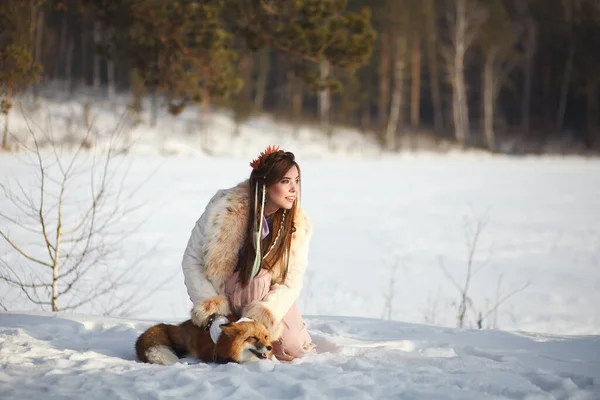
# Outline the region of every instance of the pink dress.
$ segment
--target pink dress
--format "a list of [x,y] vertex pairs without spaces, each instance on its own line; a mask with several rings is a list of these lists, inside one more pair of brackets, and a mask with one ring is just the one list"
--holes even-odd
[[[281,337],[277,340],[273,342],[274,354],[279,361],[290,361],[315,351],[315,347],[308,332],[304,321],[295,302],[282,320],[282,330]],[[232,311],[240,316],[245,305],[253,301],[259,301],[263,300],[270,290],[271,282],[271,274],[263,268],[244,288],[239,280],[239,272],[236,271],[228,280],[225,285],[225,294],[229,300]]]

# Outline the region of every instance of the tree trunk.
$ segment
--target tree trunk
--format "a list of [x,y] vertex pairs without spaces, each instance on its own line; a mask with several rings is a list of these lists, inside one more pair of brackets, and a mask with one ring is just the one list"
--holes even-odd
[[240,57],[239,62],[239,67],[244,84],[241,94],[244,102],[251,103],[253,100],[252,91],[253,93],[252,82],[252,77],[253,69],[254,65],[252,56],[249,54],[245,54]]
[[58,56],[55,60],[53,74],[55,82],[59,77],[59,72],[61,69],[60,63],[63,63],[62,67],[65,67],[64,62],[66,57],[67,49],[67,40],[68,16],[67,12],[63,12],[61,27],[60,41],[59,44]]
[[390,72],[391,50],[391,37],[389,33],[384,31],[381,35],[380,41],[381,45],[381,49],[379,71],[379,114],[378,121],[381,132],[386,125],[389,111],[390,85]]
[[[318,104],[319,118],[321,126],[324,131],[329,134],[330,132],[330,117],[331,95],[331,91],[328,87],[324,87],[319,90],[318,97]],[[330,74],[330,66],[328,61],[322,61],[319,65],[320,81],[322,85],[326,85]]]
[[521,109],[522,113],[522,128],[525,137],[530,137],[530,115],[532,91],[533,69],[534,58],[537,38],[537,28],[534,22],[530,21],[528,25],[525,43],[525,58],[524,73],[525,77],[524,82],[524,92]]
[[[107,87],[107,91],[108,99],[111,104],[114,108],[117,105],[113,104],[116,97],[116,67],[114,59],[110,56],[106,58],[106,71]],[[108,39],[113,35],[113,31],[111,27],[110,30],[106,29],[104,31],[104,36]]]
[[565,66],[565,70],[561,87],[561,91],[559,105],[557,115],[556,126],[558,133],[562,130],[565,115],[572,72],[573,68],[573,64],[575,52],[575,46],[572,40],[569,48],[569,52],[567,58]]
[[396,134],[401,123],[404,105],[403,97],[404,93],[404,77],[406,64],[407,38],[405,34],[398,34],[395,39],[394,70],[394,85],[391,102],[390,115],[387,126],[385,136],[385,149],[389,151],[396,151]]
[[[100,55],[96,52],[94,52],[93,61],[93,87],[95,90],[99,90],[101,83],[101,59]],[[93,34],[94,44],[97,45],[101,42],[101,28],[99,22],[94,22],[93,27]]]
[[2,141],[2,148],[8,149],[8,136],[9,120],[9,116],[10,110],[12,106],[12,82],[8,81],[6,84],[6,103],[1,111],[4,113],[4,127]]
[[211,103],[211,97],[210,93],[207,89],[203,89],[202,92],[201,106],[202,116],[202,122],[207,125],[210,121],[211,113],[210,107]]
[[420,124],[420,102],[421,80],[421,38],[418,32],[414,31],[413,32],[411,64],[412,69],[411,74],[411,126],[414,128],[419,128]]
[[362,106],[361,111],[361,129],[364,131],[368,131],[371,127],[371,116],[370,103],[369,101],[365,101]]
[[553,75],[552,66],[552,60],[550,54],[546,58],[545,63],[543,67],[542,78],[542,94],[544,101],[544,130],[547,132],[551,130],[553,125],[552,118],[553,103],[552,92],[552,79]]
[[597,138],[598,134],[598,113],[599,109],[598,96],[598,91],[599,81],[594,77],[589,77],[586,86],[587,101],[586,136],[586,144],[589,149],[593,148],[597,145],[600,144]]
[[35,61],[41,65],[43,61],[42,52],[42,41],[44,30],[45,14],[43,8],[37,7],[35,12],[36,16],[35,41]]
[[87,23],[86,14],[84,10],[81,15],[82,20],[81,21],[81,64],[80,83],[81,87],[87,86],[87,63],[88,59],[87,58],[88,53],[87,50]]
[[153,88],[151,92],[151,98],[150,119],[150,125],[151,127],[155,127],[157,123],[158,113],[158,98],[156,90],[156,88]]
[[58,270],[57,266],[54,266],[53,271],[52,293],[51,302],[52,311],[54,312],[58,312],[59,311],[58,304]]
[[200,106],[200,118],[201,140],[201,146],[204,151],[209,154],[212,154],[213,150],[213,145],[211,142],[210,128],[211,122],[211,112],[210,108],[211,100],[210,94],[206,88],[202,88],[202,96]]
[[303,100],[303,91],[302,82],[296,77],[291,74],[290,75],[292,90],[291,98],[292,116],[294,121],[297,122],[300,120],[302,114]]
[[428,65],[430,77],[430,85],[434,114],[434,127],[436,132],[441,133],[444,128],[443,115],[441,101],[441,95],[438,60],[437,27],[435,0],[427,0],[428,11],[427,24],[428,38],[427,43]]
[[[37,7],[36,14],[35,44],[35,60],[39,65],[43,65],[43,51],[42,46],[43,42],[42,40],[44,32],[45,13],[42,7]],[[35,96],[37,96],[38,90],[38,85],[36,84],[33,88]]]
[[254,103],[258,110],[262,110],[264,106],[265,97],[266,93],[266,89],[270,67],[270,52],[269,48],[265,47],[259,52],[258,76],[255,93]]
[[495,77],[496,73],[495,68],[495,61],[497,52],[496,48],[492,48],[485,54],[485,62],[483,74],[483,83],[484,122],[484,133],[488,150],[495,152],[496,150],[496,141],[494,127],[494,118],[496,91]]
[[144,96],[145,88],[141,77],[139,71],[135,68],[131,68],[129,75],[129,82],[130,97],[129,108],[137,113],[141,113],[142,109],[142,100]]
[[466,138],[470,131],[468,112],[468,102],[466,94],[466,89],[464,73],[464,61],[467,48],[466,40],[467,26],[467,7],[466,0],[457,0],[456,7],[456,25],[454,35],[455,50],[453,64],[453,116],[455,127],[455,137],[458,143],[464,147],[466,144]]
[[59,278],[60,259],[61,239],[62,235],[61,230],[61,217],[60,206],[59,204],[56,238],[57,242],[56,243],[55,252],[53,257],[54,261],[53,267],[52,294],[51,304],[53,313],[59,311],[58,303],[59,293],[59,286],[58,288]]
[[116,79],[115,72],[116,70],[114,61],[111,59],[107,59],[106,63],[107,73],[107,90],[108,98],[111,102],[115,99],[116,93]]
[[72,88],[72,72],[73,62],[74,44],[74,40],[70,39],[67,47],[64,68],[65,66],[64,89],[65,93],[70,93]]

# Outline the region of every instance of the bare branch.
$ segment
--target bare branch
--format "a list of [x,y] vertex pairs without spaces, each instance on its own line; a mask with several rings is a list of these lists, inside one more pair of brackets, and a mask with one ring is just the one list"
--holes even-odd
[[51,285],[45,284],[34,284],[36,283],[31,284],[23,283],[23,282],[19,280],[15,280],[5,276],[0,276],[0,280],[4,281],[7,283],[16,287],[29,288],[36,288],[51,287]]
[[390,268],[390,274],[389,285],[387,290],[384,294],[384,298],[385,300],[383,313],[382,318],[385,318],[387,315],[387,320],[391,320],[392,318],[393,307],[393,303],[395,291],[396,277],[396,273],[398,268],[398,260],[395,260]]
[[31,233],[37,234],[41,233],[37,229],[31,228],[24,223],[14,218],[8,216],[0,212],[0,218],[4,219],[9,222],[17,226],[21,229],[25,230]]
[[531,285],[531,282],[528,281],[526,284],[521,287],[514,290],[507,295],[503,297],[499,302],[498,300],[494,307],[485,314],[482,319],[484,319],[484,320],[494,312],[505,302],[513,296],[520,292],[521,292]]
[[11,240],[8,237],[3,231],[0,231],[0,234],[9,245],[20,254],[27,259],[41,265],[43,265],[51,268],[53,266],[50,264],[33,257],[26,253],[18,246]]
[[23,208],[29,206],[29,204],[25,202],[21,199],[14,196],[4,185],[0,184],[0,186],[3,190],[6,197],[17,209],[21,213],[32,218],[37,218],[36,214],[31,212],[31,209]]
[[449,272],[446,268],[443,262],[443,260],[440,256],[439,261],[439,265],[442,270],[447,278],[448,278],[458,291],[460,293],[464,292],[463,291],[462,287],[458,284],[454,278]]
[[[25,284],[17,275],[14,270],[4,260],[0,260],[7,272],[3,272],[0,276],[0,280],[5,282],[10,286],[14,287],[21,290],[25,295],[31,303],[38,305],[45,305],[50,303],[41,301],[37,293],[37,287],[43,287],[43,284],[39,285],[33,284]],[[32,289],[31,293],[28,289]]]
[[[0,214],[0,218],[23,229],[41,236],[41,240],[34,242],[33,246],[43,247],[48,253],[52,262],[46,262],[20,246],[22,255],[28,260],[52,269],[52,275],[47,274],[47,269],[34,269],[29,263],[18,269],[13,268],[6,262],[0,263],[0,281],[10,287],[18,288],[26,297],[30,303],[59,309],[58,300],[67,304],[60,310],[69,310],[92,304],[98,305],[101,297],[112,293],[111,298],[102,307],[107,313],[128,307],[134,307],[141,292],[135,291],[123,296],[116,291],[133,280],[133,274],[141,268],[143,256],[136,260],[133,265],[116,274],[111,258],[124,239],[135,232],[140,225],[136,224],[121,233],[112,228],[125,214],[139,210],[140,205],[125,206],[147,181],[138,183],[132,192],[124,177],[130,172],[125,160],[117,158],[119,151],[120,130],[126,119],[122,116],[116,129],[109,138],[109,147],[102,156],[98,149],[93,150],[90,158],[85,154],[87,143],[95,132],[90,127],[72,154],[67,157],[54,136],[50,117],[40,137],[27,120],[31,142],[22,146],[30,151],[28,158],[35,170],[32,176],[37,179],[35,201],[23,180],[16,182],[20,191],[13,194],[5,186],[1,187],[14,204],[19,215],[26,215],[40,228],[32,230],[32,225],[23,223],[19,217],[8,213]],[[89,194],[87,206],[81,208],[81,200],[69,201],[74,186],[77,191],[86,190]],[[8,232],[2,232],[4,238],[16,251],[20,247],[8,239]],[[43,157],[42,146],[49,146],[52,152],[50,157]],[[94,283],[90,283],[90,277],[94,278]],[[84,188],[82,182],[90,186]]]
[[37,158],[39,164],[38,165],[41,175],[40,190],[40,199],[39,208],[37,209],[42,229],[42,234],[47,247],[48,253],[53,265],[56,264],[56,259],[52,252],[53,251],[53,247],[50,242],[47,232],[46,227],[44,212],[45,181],[45,177],[46,175],[43,161],[41,155],[39,144],[34,132],[30,128],[30,133],[33,139],[35,147],[35,154]]

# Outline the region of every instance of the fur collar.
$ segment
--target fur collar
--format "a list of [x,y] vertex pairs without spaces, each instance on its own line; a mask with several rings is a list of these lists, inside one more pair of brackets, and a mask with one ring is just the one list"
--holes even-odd
[[[238,253],[245,237],[247,221],[249,217],[250,193],[249,181],[245,180],[234,187],[222,192],[222,196],[215,201],[207,211],[208,217],[206,227],[206,241],[205,272],[208,279],[213,282],[218,291],[222,294],[225,281],[232,275],[238,262]],[[307,241],[312,231],[312,227],[307,215],[301,208],[297,208],[294,218],[294,224],[297,231],[293,233],[290,251],[290,269],[292,265],[294,257],[304,246],[308,245]],[[276,264],[275,270],[279,269]]]

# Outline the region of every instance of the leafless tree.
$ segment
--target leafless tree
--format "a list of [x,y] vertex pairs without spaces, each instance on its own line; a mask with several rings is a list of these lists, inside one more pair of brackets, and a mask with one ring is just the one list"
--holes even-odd
[[538,47],[539,27],[535,19],[532,15],[529,2],[514,1],[518,15],[518,20],[523,31],[523,52],[521,67],[524,77],[523,87],[524,92],[522,97],[521,110],[522,122],[521,120],[522,129],[526,137],[529,137],[531,125],[531,104],[533,79],[535,55]]
[[434,325],[439,322],[438,319],[438,311],[439,291],[439,287],[435,296],[429,295],[427,299],[427,304],[424,310],[424,323]]
[[481,26],[486,20],[488,16],[488,10],[475,0],[449,0],[447,4],[447,11],[446,16],[450,41],[440,48],[446,62],[453,94],[452,101],[455,138],[461,145],[465,145],[466,138],[470,131],[470,126],[467,95],[467,88],[465,80],[465,61],[467,53],[472,46]]
[[0,188],[6,199],[3,203],[12,206],[0,209],[0,242],[6,250],[0,261],[0,288],[3,284],[24,295],[28,302],[53,311],[77,310],[84,306],[106,315],[125,315],[138,305],[146,290],[127,290],[127,286],[139,279],[142,256],[125,269],[120,265],[119,252],[124,239],[138,229],[139,224],[124,232],[118,223],[138,209],[141,204],[133,205],[131,200],[142,185],[126,190],[127,160],[121,152],[122,119],[118,127],[104,138],[108,144],[106,148],[92,147],[102,135],[90,128],[71,151],[67,151],[55,140],[49,121],[43,128],[28,120],[29,140],[19,142],[26,151],[26,161],[31,169],[32,184],[25,175],[16,177],[16,190],[0,183]]
[[511,297],[527,288],[531,284],[528,282],[521,287],[500,298],[500,284],[502,277],[499,278],[496,296],[496,301],[492,307],[486,312],[477,309],[473,300],[469,293],[471,288],[473,277],[483,268],[489,263],[489,259],[475,267],[474,262],[474,258],[478,245],[481,234],[488,222],[488,214],[481,216],[474,216],[475,222],[474,227],[471,221],[466,216],[464,220],[465,236],[468,253],[464,282],[461,285],[448,270],[441,259],[439,264],[446,277],[453,285],[459,293],[460,298],[457,316],[457,326],[461,328],[465,327],[467,312],[471,311],[476,322],[476,326],[480,329],[483,327],[483,323],[489,317],[493,315],[497,320],[497,312],[499,307]]
[[390,266],[390,274],[389,279],[388,286],[386,290],[383,295],[384,297],[384,306],[382,315],[382,319],[392,320],[394,299],[396,288],[396,278],[397,272],[401,264],[405,268],[406,268],[402,260],[397,257]]
[[404,89],[406,64],[407,45],[408,39],[406,34],[399,32],[394,35],[394,41],[395,46],[393,67],[394,84],[392,93],[392,97],[390,105],[390,116],[387,124],[385,136],[385,146],[388,151],[396,151],[396,137],[398,129],[402,125],[402,121],[404,106]]
[[506,7],[505,3],[500,0],[486,3],[490,14],[485,26],[481,28],[479,42],[484,62],[484,67],[482,73],[484,132],[487,148],[491,151],[497,151],[497,144],[495,128],[495,119],[498,98],[501,88],[506,84],[510,73],[520,60],[519,53],[514,50],[517,42],[521,39],[522,28],[511,16]]
[[490,326],[494,329],[498,327],[497,319],[498,315],[498,310],[500,306],[513,296],[529,287],[531,283],[529,282],[524,283],[523,285],[505,295],[500,298],[500,287],[502,279],[502,273],[499,278],[497,287],[496,296],[496,301],[492,307],[484,314],[481,310],[478,315],[477,325],[480,330],[483,326],[483,322],[487,320],[489,317],[493,316],[493,320]]
[[393,52],[393,86],[390,107],[390,111],[384,138],[385,148],[389,151],[396,151],[396,136],[399,129],[403,124],[403,117],[405,105],[405,86],[407,62],[408,40],[408,14],[401,9],[399,2],[392,2],[390,9],[392,20],[395,24],[392,34]]

